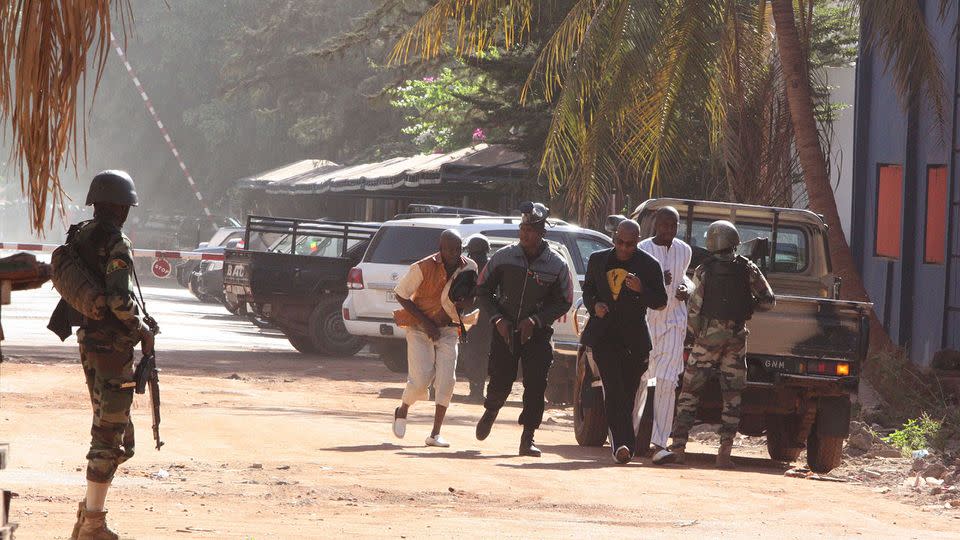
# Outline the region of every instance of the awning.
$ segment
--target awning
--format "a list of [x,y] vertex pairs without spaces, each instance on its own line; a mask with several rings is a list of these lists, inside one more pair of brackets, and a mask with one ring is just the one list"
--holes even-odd
[[[524,177],[528,170],[523,155],[498,145],[479,144],[448,153],[436,153],[394,158],[378,162],[347,166],[330,165],[326,167],[319,167],[259,184],[269,194],[312,194],[391,190],[441,184],[445,182],[471,182],[481,184],[495,181],[512,180]],[[296,163],[274,171],[293,168]]]

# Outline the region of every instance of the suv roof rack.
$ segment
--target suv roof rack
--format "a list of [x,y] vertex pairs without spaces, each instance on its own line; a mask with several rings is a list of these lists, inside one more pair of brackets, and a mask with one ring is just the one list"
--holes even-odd
[[407,207],[407,214],[445,214],[470,215],[483,215],[494,216],[499,215],[494,212],[479,209],[451,206],[422,203],[410,203]]
[[[395,215],[393,220],[399,220],[423,218],[460,218],[459,224],[491,223],[518,224],[522,216],[485,215],[481,215],[450,213],[404,213]],[[557,219],[548,219],[548,223],[554,226],[568,226],[570,223]]]

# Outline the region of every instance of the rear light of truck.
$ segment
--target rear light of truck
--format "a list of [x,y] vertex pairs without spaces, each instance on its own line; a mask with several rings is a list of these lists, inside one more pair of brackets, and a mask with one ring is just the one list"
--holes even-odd
[[342,308],[342,316],[344,320],[350,320],[350,313],[348,308]]
[[362,270],[358,267],[354,267],[349,271],[347,279],[347,285],[348,289],[359,290],[364,288],[363,277]]
[[850,373],[850,367],[848,363],[841,362],[836,364],[836,375],[841,376],[848,376]]

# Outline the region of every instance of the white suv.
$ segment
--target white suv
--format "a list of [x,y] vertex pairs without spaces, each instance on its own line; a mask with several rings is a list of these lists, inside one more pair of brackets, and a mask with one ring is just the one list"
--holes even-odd
[[[348,294],[343,306],[343,318],[348,332],[355,335],[367,337],[390,369],[401,372],[406,370],[405,346],[403,330],[395,325],[392,314],[399,306],[392,292],[397,282],[411,264],[437,251],[441,232],[446,229],[456,229],[465,238],[477,233],[505,242],[518,237],[519,216],[477,216],[473,217],[416,217],[385,222],[373,238],[360,264],[351,270],[348,277]],[[589,256],[595,251],[612,247],[609,236],[557,220],[549,220],[545,238],[564,247],[579,283],[582,282]],[[555,336],[558,352],[576,354],[576,335],[571,338],[571,344],[563,343],[568,332],[558,330]]]

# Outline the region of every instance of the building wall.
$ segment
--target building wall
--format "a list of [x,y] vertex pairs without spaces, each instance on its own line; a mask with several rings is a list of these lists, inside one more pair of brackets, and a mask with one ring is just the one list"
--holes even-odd
[[[928,366],[934,353],[944,347],[960,348],[960,312],[950,315],[949,303],[959,301],[960,261],[951,258],[959,254],[956,230],[958,224],[957,207],[946,200],[930,201],[946,210],[951,206],[954,214],[952,248],[948,246],[944,263],[924,263],[926,235],[928,166],[947,166],[947,176],[955,201],[958,193],[957,163],[950,149],[956,140],[957,36],[952,32],[957,20],[956,6],[940,21],[936,2],[925,2],[926,19],[941,57],[948,100],[943,131],[939,128],[931,107],[922,98],[907,108],[895,92],[892,79],[879,56],[862,51],[857,73],[854,191],[852,221],[852,248],[877,313],[896,342],[908,348],[913,362]],[[879,256],[876,252],[878,203],[892,209],[890,200],[879,201],[879,168],[887,164],[902,165],[900,256]],[[954,289],[952,300],[947,300],[950,289]]]
[[830,87],[830,102],[847,104],[848,107],[838,112],[832,126],[833,134],[829,151],[831,181],[834,188],[834,193],[844,232],[848,242],[851,240],[851,227],[853,203],[854,139],[854,111],[856,66],[847,66],[827,69],[827,82]]

